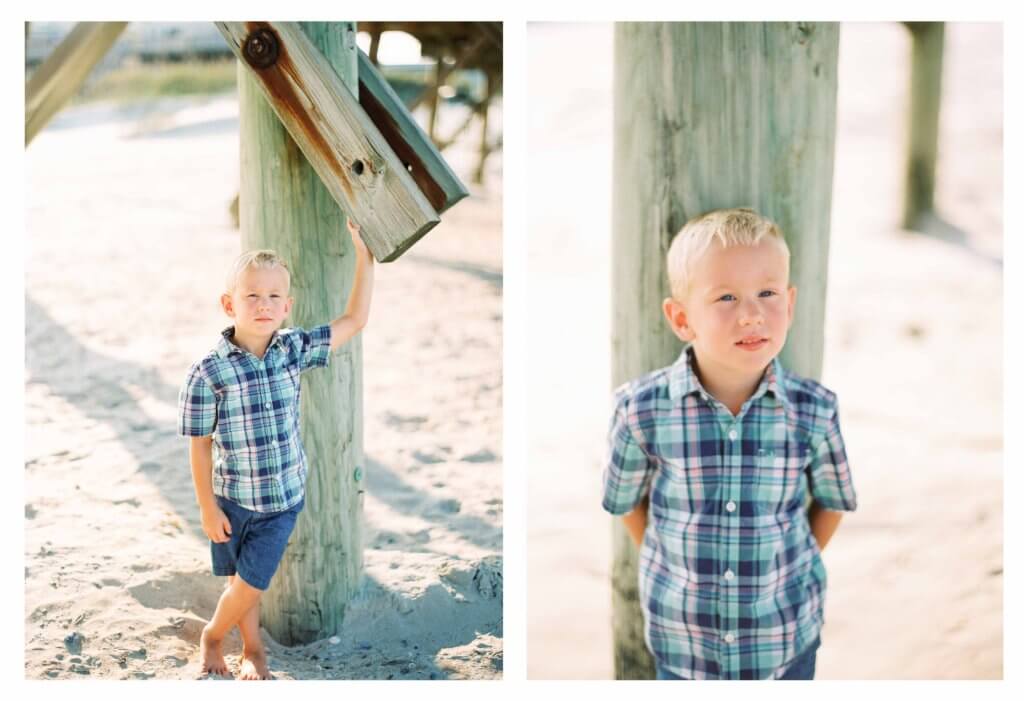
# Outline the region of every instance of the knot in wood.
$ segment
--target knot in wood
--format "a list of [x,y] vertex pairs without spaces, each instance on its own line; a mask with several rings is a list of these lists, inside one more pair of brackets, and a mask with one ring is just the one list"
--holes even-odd
[[255,68],[266,68],[272,66],[277,60],[279,53],[278,39],[272,31],[266,28],[253,30],[246,38],[244,45],[244,54],[248,63]]

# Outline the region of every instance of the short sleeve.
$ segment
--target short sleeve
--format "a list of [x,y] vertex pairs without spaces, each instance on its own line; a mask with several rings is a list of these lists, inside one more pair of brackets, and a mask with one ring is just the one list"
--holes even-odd
[[823,507],[835,511],[854,511],[857,507],[857,501],[844,443],[839,424],[838,411],[834,407],[828,419],[827,430],[817,446],[812,446],[812,461],[808,469],[811,496]]
[[297,353],[300,372],[317,367],[324,367],[328,366],[331,350],[330,344],[331,336],[331,328],[329,324],[315,327],[308,332],[302,329],[294,329],[293,342]]
[[178,406],[179,411],[178,434],[185,436],[208,436],[212,434],[216,426],[216,398],[209,384],[202,373],[201,364],[193,365],[180,392]]
[[620,396],[609,428],[608,447],[608,455],[603,475],[603,496],[602,507],[611,514],[619,515],[628,513],[636,507],[647,493],[654,470],[653,463],[638,441],[638,432],[634,424],[636,417],[630,410],[627,396]]

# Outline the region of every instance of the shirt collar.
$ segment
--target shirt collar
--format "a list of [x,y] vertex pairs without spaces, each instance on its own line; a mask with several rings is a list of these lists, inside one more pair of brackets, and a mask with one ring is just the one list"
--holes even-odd
[[[669,395],[671,399],[677,399],[695,392],[705,395],[706,391],[702,386],[696,373],[693,368],[694,356],[692,346],[687,345],[684,349],[677,360],[671,367],[669,373]],[[776,356],[769,365],[751,399],[755,401],[769,392],[787,406],[789,403],[784,387],[785,370]]]
[[[233,325],[228,327],[221,332],[221,337],[218,341],[216,348],[217,355],[222,358],[226,359],[233,354],[242,354],[246,352],[236,345],[230,340],[233,336],[235,327]],[[283,341],[278,331],[275,331],[268,346],[268,351],[271,346],[276,345],[283,350]]]

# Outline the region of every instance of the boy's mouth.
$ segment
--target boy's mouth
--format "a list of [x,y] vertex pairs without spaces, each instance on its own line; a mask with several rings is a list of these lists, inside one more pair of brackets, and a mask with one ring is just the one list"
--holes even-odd
[[759,349],[768,343],[769,339],[765,337],[755,336],[749,336],[735,343],[736,346],[745,350],[752,351]]

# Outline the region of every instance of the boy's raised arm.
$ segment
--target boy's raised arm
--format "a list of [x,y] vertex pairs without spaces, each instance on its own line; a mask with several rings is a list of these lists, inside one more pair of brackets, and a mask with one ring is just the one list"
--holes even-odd
[[374,260],[360,236],[358,226],[349,217],[346,222],[354,245],[356,257],[355,277],[345,312],[331,322],[331,351],[335,350],[356,335],[367,323],[369,314],[373,283]]

